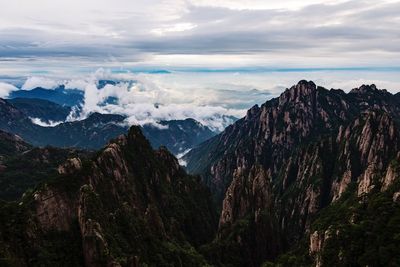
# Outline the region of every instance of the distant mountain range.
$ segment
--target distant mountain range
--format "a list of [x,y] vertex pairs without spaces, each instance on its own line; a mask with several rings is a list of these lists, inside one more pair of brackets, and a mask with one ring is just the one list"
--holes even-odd
[[188,119],[184,120],[180,120],[162,121],[158,124],[163,126],[160,130],[160,126],[156,126],[149,124],[142,126],[143,133],[146,137],[151,143],[153,147],[157,148],[161,146],[166,146],[168,150],[175,154],[183,153],[210,138],[216,135],[216,133],[212,131],[207,127],[203,125],[197,121],[193,119]]
[[[84,91],[78,89],[66,88],[65,85],[60,85],[56,87],[51,89],[48,88],[38,87],[29,90],[23,89],[12,91],[8,97],[10,99],[18,98],[29,99],[37,99],[46,100],[60,105],[64,107],[72,107],[81,105],[84,101]],[[119,83],[118,81],[106,80],[99,80],[96,85],[98,89],[102,89],[107,85],[115,85]],[[112,102],[113,100],[112,98],[105,101]]]
[[[60,147],[72,147],[88,149],[98,149],[106,145],[109,140],[127,132],[128,126],[124,121],[126,117],[119,115],[94,113],[84,120],[61,123],[53,127],[46,127],[33,123],[32,118],[39,119],[44,122],[64,121],[67,117],[71,109],[67,106],[63,106],[47,100],[31,98],[16,98],[7,100],[0,99],[0,129],[20,136],[28,142],[36,146],[45,146],[50,145]],[[176,155],[189,149],[215,135],[215,133],[205,126],[192,119],[185,120],[163,121],[159,122],[159,127],[149,124],[143,126],[143,132],[150,141],[153,147],[165,146]]]
[[53,102],[47,100],[35,98],[14,98],[7,101],[13,105],[13,106],[22,112],[27,116],[33,118],[38,118],[42,121],[46,123],[65,121],[71,111],[71,107],[57,104]]
[[53,89],[49,89],[38,87],[31,90],[19,90],[11,92],[9,96],[10,99],[17,98],[26,98],[47,100],[51,102],[56,103],[62,106],[66,106],[70,107],[79,105],[83,103],[84,96],[84,92],[80,90],[72,89],[65,89],[64,84]]

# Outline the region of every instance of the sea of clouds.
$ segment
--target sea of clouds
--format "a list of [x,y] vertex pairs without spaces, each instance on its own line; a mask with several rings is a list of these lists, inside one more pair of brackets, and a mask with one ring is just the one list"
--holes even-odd
[[[130,125],[141,125],[149,123],[161,127],[157,122],[164,120],[177,120],[192,118],[216,131],[221,131],[228,125],[232,123],[232,117],[240,118],[244,116],[249,108],[256,104],[261,104],[273,97],[277,96],[286,89],[302,79],[313,80],[316,84],[328,88],[340,88],[346,91],[364,84],[376,83],[378,88],[387,89],[395,94],[400,88],[400,83],[398,72],[346,71],[326,71],[272,72],[254,73],[248,72],[206,73],[196,72],[171,72],[167,74],[158,74],[123,72],[116,72],[101,68],[94,72],[65,79],[53,76],[31,76],[25,79],[17,86],[5,81],[0,81],[0,97],[5,98],[13,91],[22,89],[29,90],[39,87],[53,89],[63,84],[66,89],[76,89],[82,92],[84,100],[81,106],[73,107],[71,114],[67,117],[67,121],[72,121],[85,119],[94,112],[109,114],[119,114],[127,117],[125,124]],[[116,84],[108,84],[99,89],[100,80],[107,80],[116,81]],[[54,126],[61,122],[50,123],[35,120],[35,123],[48,126]]]
[[[221,104],[221,96],[211,90],[178,90],[172,87],[165,87],[148,75],[144,74],[120,73],[116,74],[104,69],[100,69],[91,74],[71,79],[64,79],[36,76],[28,77],[20,88],[8,83],[0,82],[0,97],[5,98],[13,91],[20,90],[30,90],[39,87],[50,89],[54,89],[63,84],[67,90],[79,90],[83,92],[84,101],[82,105],[73,107],[67,121],[83,120],[95,112],[106,114],[118,114],[126,116],[126,124],[133,125],[153,124],[156,126],[163,127],[157,123],[162,120],[180,120],[188,118],[192,118],[215,131],[221,131],[234,121],[234,117],[240,117],[244,115],[246,109],[234,108]],[[61,122],[46,123],[35,118],[33,122],[39,125],[49,127],[57,125]],[[114,84],[107,84],[99,89],[99,83],[102,79],[118,82]]]

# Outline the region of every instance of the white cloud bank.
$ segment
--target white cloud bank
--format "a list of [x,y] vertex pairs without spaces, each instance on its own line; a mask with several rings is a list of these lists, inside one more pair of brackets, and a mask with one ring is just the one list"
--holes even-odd
[[179,120],[189,118],[193,118],[212,129],[221,131],[233,121],[223,115],[241,116],[244,115],[244,110],[224,107],[210,103],[210,95],[205,96],[201,100],[200,95],[202,90],[188,94],[177,89],[167,88],[151,79],[146,75],[113,75],[114,80],[117,77],[121,82],[115,85],[108,84],[99,90],[94,79],[86,80],[86,85],[84,89],[84,103],[81,108],[78,116],[71,116],[69,120],[83,119],[94,112],[110,114],[118,114],[127,116],[127,123],[130,125],[137,124],[142,125],[148,123],[156,124],[160,120]]
[[8,83],[0,82],[0,98],[4,98],[8,97],[9,94],[13,91],[15,91],[19,89],[13,85],[12,85]]
[[30,118],[32,122],[33,123],[40,126],[45,127],[54,127],[62,123],[64,122],[62,121],[55,121],[49,120],[48,122],[44,121],[39,118]]
[[30,90],[35,88],[40,87],[48,89],[53,89],[58,86],[59,82],[53,79],[46,78],[46,77],[33,76],[28,78],[27,79],[23,85],[22,84],[22,89],[25,90]]

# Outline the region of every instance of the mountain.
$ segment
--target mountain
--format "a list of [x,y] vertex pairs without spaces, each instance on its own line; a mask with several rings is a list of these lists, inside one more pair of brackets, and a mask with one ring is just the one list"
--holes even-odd
[[67,106],[71,107],[79,105],[83,103],[84,96],[84,92],[80,90],[74,89],[65,89],[65,85],[61,85],[53,89],[47,89],[40,87],[35,88],[31,90],[25,90],[21,89],[16,91],[11,92],[9,96],[10,99],[19,98],[27,98],[40,99],[50,101],[58,104],[62,106]]
[[0,98],[0,129],[7,132],[12,133],[21,137],[28,142],[32,143],[31,140],[36,140],[34,139],[41,136],[41,130],[44,128],[32,123],[31,119],[28,118],[23,112],[18,109],[7,100]]
[[37,148],[27,143],[20,137],[6,132],[0,131],[0,200],[5,200],[9,201],[18,200],[27,190],[35,187],[44,180],[58,172],[58,167],[69,158],[79,157],[84,158],[88,157],[91,153],[86,151],[74,149],[64,149],[52,147]]
[[0,130],[0,164],[2,158],[5,159],[3,158],[14,156],[19,154],[30,149],[32,145],[30,145],[23,140],[23,139],[16,135],[5,132]]
[[111,139],[125,132],[127,127],[118,125],[125,119],[123,116],[94,113],[84,120],[71,122],[62,123],[54,127],[44,127],[36,124],[22,111],[10,103],[9,100],[0,99],[0,129],[20,136],[25,140],[35,146],[45,146],[49,145],[61,147],[75,147],[89,149],[99,148],[106,144]]
[[46,145],[50,145],[60,147],[75,147],[89,149],[97,149],[108,143],[108,141],[126,132],[127,127],[121,123],[125,120],[124,116],[108,114],[93,113],[83,120],[62,123],[54,127],[44,127],[42,130],[42,135],[34,140],[32,140],[33,144],[41,146]]
[[47,123],[54,122],[65,121],[70,113],[71,112],[71,108],[67,106],[62,106],[53,102],[47,100],[31,98],[14,98],[7,101],[12,104],[16,108],[22,112],[27,116],[33,118],[38,118],[42,121]]
[[154,150],[142,134],[140,128],[132,126],[127,135],[120,136],[89,159],[75,158],[70,159],[58,169],[59,173],[25,195],[19,202],[0,202],[0,261],[3,266],[52,266],[61,264],[67,266],[205,266],[206,262],[203,256],[197,252],[197,248],[212,239],[216,224],[216,216],[209,192],[196,177],[190,176],[180,167],[176,158],[165,149]]
[[69,159],[74,158],[78,156],[82,158],[86,157],[91,154],[86,151],[74,149],[66,149],[51,147],[46,147],[44,148],[33,148],[25,152],[3,160],[0,165],[0,200],[13,201],[20,199],[22,195],[44,181],[54,176],[58,173],[60,165]]
[[399,233],[400,206],[398,201],[400,193],[399,164],[399,140],[400,102],[398,96],[377,88],[373,85],[364,85],[349,92],[318,87],[313,82],[301,81],[281,95],[249,110],[246,116],[227,128],[220,134],[195,147],[184,157],[189,172],[201,175],[203,182],[209,186],[220,206],[220,214],[218,234],[213,242],[204,247],[202,251],[210,262],[220,266],[259,266],[264,262],[264,266],[366,266],[369,261],[374,266],[384,266],[400,264],[400,258],[397,251],[400,247],[397,237],[392,233]]
[[[22,89],[11,92],[9,96],[9,99],[21,98],[26,99],[39,99],[49,101],[57,104],[64,107],[77,107],[84,103],[84,90],[65,88],[65,85],[60,85],[52,89],[40,87],[37,87],[30,90],[26,90]],[[96,84],[97,88],[100,89],[104,88],[107,85],[115,85],[121,82],[118,81],[106,80],[99,80]],[[118,100],[114,97],[110,97],[103,102],[107,103],[114,103]],[[25,104],[27,101],[24,101]]]
[[[49,127],[45,129],[44,134],[39,144],[51,145],[61,147],[76,147],[93,149],[97,149],[105,145],[109,140],[118,136],[126,132],[128,128],[124,122],[125,117],[120,115],[93,113],[86,119],[79,121],[68,122],[60,124],[54,127]],[[150,141],[153,147],[157,149],[161,146],[166,146],[172,153],[177,154],[187,150],[213,136],[213,132],[193,119],[188,120],[164,121],[158,123],[166,128],[149,125],[142,126],[143,133]]]
[[187,150],[193,147],[214,136],[216,134],[208,128],[197,121],[193,119],[188,119],[184,120],[179,120],[161,121],[157,126],[150,124],[145,125],[142,127],[143,133],[150,141],[153,147],[157,148],[161,146],[166,146],[172,153],[176,155],[180,153],[183,153]]
[[[8,100],[0,99],[0,129],[9,132],[19,135],[28,142],[36,146],[41,146],[74,147],[86,149],[98,149],[105,145],[109,140],[118,136],[126,132],[128,127],[124,121],[126,117],[119,115],[94,113],[82,120],[61,123],[53,127],[44,127],[33,123],[30,117],[34,117],[50,122],[65,116],[69,108],[45,100],[31,99],[12,99]],[[151,142],[154,148],[158,148],[162,145],[166,147],[175,154],[181,153],[215,135],[209,128],[192,119],[182,120],[163,121],[159,122],[160,127],[148,124],[142,127],[145,135]]]

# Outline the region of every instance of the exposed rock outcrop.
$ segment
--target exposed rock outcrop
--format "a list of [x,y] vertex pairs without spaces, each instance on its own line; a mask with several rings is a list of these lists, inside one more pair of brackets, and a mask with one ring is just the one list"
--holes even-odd
[[[390,162],[395,158],[399,150],[399,135],[396,121],[400,121],[400,112],[398,99],[385,90],[378,90],[375,85],[363,85],[347,94],[341,90],[328,90],[316,86],[313,82],[302,81],[282,93],[280,97],[268,101],[260,107],[256,106],[250,109],[244,118],[229,127],[222,133],[189,152],[186,157],[188,171],[201,175],[203,180],[213,191],[217,200],[222,204],[219,227],[221,232],[226,233],[229,226],[232,232],[243,219],[250,220],[248,231],[244,231],[237,245],[242,248],[253,247],[256,255],[265,253],[264,260],[275,256],[298,242],[310,232],[311,225],[318,212],[338,200],[353,184],[357,184],[357,196],[367,194],[375,189],[386,190],[398,176]],[[278,233],[279,237],[271,235],[264,237],[283,241],[274,248],[252,244],[243,244],[243,240],[254,234],[258,219],[257,214],[266,214],[269,219],[262,224],[273,225],[272,233]],[[257,266],[260,262],[245,262],[249,266]],[[220,242],[226,242],[225,235],[220,234]],[[255,257],[251,252],[247,257]]]
[[[17,230],[22,237],[16,238],[12,236],[7,237],[10,243],[0,241],[0,254],[2,246],[19,248],[12,253],[27,265],[32,261],[47,264],[58,261],[63,255],[70,252],[64,250],[54,251],[61,244],[65,247],[77,249],[69,260],[73,266],[141,266],[147,264],[154,266],[162,266],[166,264],[193,266],[204,266],[205,260],[194,248],[212,239],[217,223],[216,216],[211,198],[206,188],[199,183],[195,177],[188,176],[179,165],[177,159],[164,148],[154,151],[138,127],[132,127],[127,135],[118,137],[91,159],[70,158],[58,168],[59,176],[50,181],[31,194],[27,194],[16,210],[26,218]],[[18,243],[12,242],[29,237],[33,241],[23,245],[29,252],[39,249],[48,255],[44,258],[29,254],[21,254]],[[10,235],[7,223],[0,233]],[[69,237],[60,238],[64,234]]]

